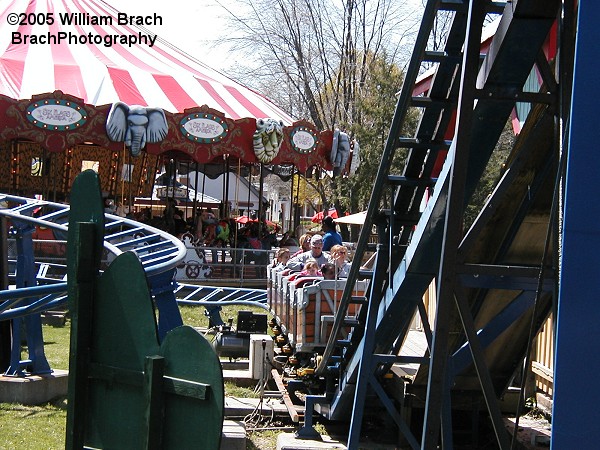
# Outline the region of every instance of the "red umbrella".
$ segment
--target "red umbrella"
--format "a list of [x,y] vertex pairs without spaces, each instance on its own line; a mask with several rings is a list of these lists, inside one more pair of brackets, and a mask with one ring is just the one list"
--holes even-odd
[[324,215],[323,211],[319,211],[321,212],[317,212],[311,219],[311,222],[316,223],[321,223],[324,216]]
[[[245,215],[242,215],[235,219],[237,223],[244,224],[246,224],[250,222],[258,222],[258,219],[252,219]],[[278,225],[272,221],[267,220],[264,222],[267,226],[274,227],[278,227]]]
[[[311,222],[316,223],[321,223],[324,217],[324,213],[325,212],[322,211],[318,212],[311,218]],[[336,209],[334,208],[330,208],[327,215],[335,219],[339,218],[338,217],[338,214]]]
[[251,219],[247,216],[246,215],[242,215],[235,219],[237,223],[244,224],[248,223],[249,222],[256,222],[259,220],[255,219]]

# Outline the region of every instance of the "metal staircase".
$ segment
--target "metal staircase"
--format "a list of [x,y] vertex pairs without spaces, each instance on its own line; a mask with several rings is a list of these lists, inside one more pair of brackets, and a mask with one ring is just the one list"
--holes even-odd
[[[517,100],[547,104],[555,101],[557,92],[523,93],[523,85],[536,61],[542,65],[540,71],[548,73],[547,61],[540,61],[541,48],[557,16],[560,2],[512,1],[503,8],[497,2],[433,1],[427,2],[412,58],[409,64],[379,168],[349,278],[325,353],[316,372],[327,378],[339,373],[334,391],[307,401],[307,416],[314,410],[331,419],[347,418],[352,410],[348,449],[357,449],[367,392],[374,393],[395,422],[411,448],[436,448],[441,431],[444,448],[452,448],[452,428],[450,392],[455,373],[448,366],[449,357],[459,343],[448,336],[456,325],[473,357],[465,364],[474,364],[499,447],[508,448],[509,444],[495,400],[501,384],[506,382],[506,373],[500,381],[491,377],[482,355],[483,350],[476,336],[473,318],[483,302],[469,304],[463,295],[466,288],[458,282],[472,275],[485,275],[489,283],[485,288],[494,287],[500,278],[533,280],[540,266],[524,267],[477,266],[469,268],[461,247],[464,210],[480,179]],[[421,363],[426,371],[423,433],[420,438],[414,435],[384,391],[380,379],[392,364],[403,361]],[[408,332],[413,315],[418,310],[422,313],[429,344],[429,354],[422,358],[403,358],[396,355]],[[349,339],[341,339],[340,331],[349,305],[356,301],[352,296],[352,284],[361,277],[371,278],[360,321]],[[443,52],[428,52],[427,47],[436,15],[447,10],[453,11],[453,20]],[[488,53],[483,60],[480,55],[481,33],[487,14],[499,12],[503,15]],[[373,271],[369,274],[359,268],[373,224],[379,231],[378,253]],[[414,98],[412,94],[421,68],[426,61],[435,61],[437,67],[430,90],[422,97]],[[521,214],[515,214],[512,231],[504,233],[492,263],[497,265],[506,255],[529,206],[525,201]],[[438,307],[430,331],[422,303],[423,294],[433,279],[437,279]],[[421,118],[414,137],[404,136],[404,122],[411,107],[421,108]],[[396,152],[402,148],[410,149],[403,172],[400,176],[388,172]],[[544,183],[555,160],[550,152],[544,169],[536,169],[538,186]],[[445,136],[456,113],[455,137],[450,145]],[[419,211],[427,187],[434,188],[423,212]],[[383,205],[387,190],[393,190],[391,206]],[[498,314],[504,330],[509,326],[509,318]],[[445,156],[445,161],[440,174],[433,172]],[[475,224],[472,229],[481,234],[484,225]],[[480,219],[489,227],[489,216]],[[551,114],[547,108],[540,115]],[[532,290],[519,285],[516,289]],[[539,316],[548,312],[542,308]]]

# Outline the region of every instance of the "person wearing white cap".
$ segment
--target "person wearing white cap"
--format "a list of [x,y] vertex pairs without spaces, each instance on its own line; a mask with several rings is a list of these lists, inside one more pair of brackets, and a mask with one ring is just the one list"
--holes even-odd
[[315,234],[310,241],[311,249],[290,259],[287,264],[287,268],[293,271],[302,271],[305,263],[310,259],[316,260],[319,268],[324,264],[330,262],[330,256],[328,252],[323,252],[323,239],[321,235]]

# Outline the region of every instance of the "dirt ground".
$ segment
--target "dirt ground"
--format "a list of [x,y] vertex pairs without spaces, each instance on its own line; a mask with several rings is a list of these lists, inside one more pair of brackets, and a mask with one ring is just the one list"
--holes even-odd
[[[531,450],[541,449],[550,447],[551,429],[551,424],[542,414],[528,414],[519,418],[519,427],[517,436],[518,442],[522,444],[524,449]],[[505,420],[508,430],[512,433],[514,429],[515,417],[507,418]]]

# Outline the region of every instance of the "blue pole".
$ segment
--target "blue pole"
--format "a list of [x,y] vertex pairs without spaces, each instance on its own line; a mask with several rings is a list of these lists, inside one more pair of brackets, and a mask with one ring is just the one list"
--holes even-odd
[[161,343],[168,331],[184,324],[179,310],[174,292],[174,283],[173,281],[176,269],[172,269],[167,271],[149,276],[148,280],[155,303],[158,310],[158,332]]
[[600,310],[596,283],[600,269],[600,203],[595,198],[594,180],[598,179],[600,172],[600,152],[598,148],[598,108],[600,104],[600,84],[598,78],[600,71],[600,52],[597,47],[600,40],[600,1],[580,0],[578,7],[578,30],[575,47],[575,59],[570,122],[569,151],[566,181],[560,287],[558,307],[554,385],[552,449],[586,449],[597,448],[600,441],[600,413],[598,408],[600,361],[595,352],[600,343]]
[[[25,376],[24,368],[28,368],[31,374],[40,375],[51,373],[51,369],[45,356],[40,312],[21,318],[14,319],[12,325],[12,344],[10,365],[5,374],[9,376]],[[33,248],[32,235],[35,228],[31,225],[24,222],[15,221],[14,226],[16,230],[16,241],[18,254],[17,258],[16,283],[18,288],[32,287],[36,286],[35,258]],[[28,350],[28,360],[21,360],[21,352],[22,328],[25,323],[26,329],[26,338]],[[29,298],[24,300],[23,304],[29,304],[36,299]]]

